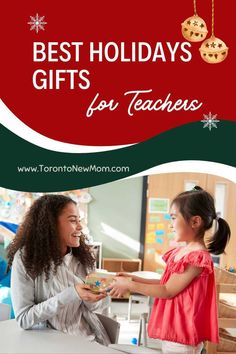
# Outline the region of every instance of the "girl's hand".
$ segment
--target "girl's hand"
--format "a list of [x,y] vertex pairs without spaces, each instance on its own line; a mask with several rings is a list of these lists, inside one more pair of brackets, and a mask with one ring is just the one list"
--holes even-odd
[[107,290],[109,290],[109,295],[112,296],[117,297],[119,298],[124,296],[130,289],[131,284],[131,280],[126,278],[126,276],[119,276],[114,278],[114,282],[111,284]]
[[128,277],[132,279],[132,281],[139,282],[143,282],[145,281],[144,278],[142,278],[138,276],[132,274],[132,273],[131,273],[120,272],[116,273],[116,276]]
[[83,301],[92,302],[96,302],[106,297],[107,295],[106,293],[96,294],[91,291],[89,286],[84,284],[77,284],[76,283],[75,288],[80,297]]
[[132,274],[131,273],[121,272],[117,272],[116,275],[117,276],[129,277],[132,278]]

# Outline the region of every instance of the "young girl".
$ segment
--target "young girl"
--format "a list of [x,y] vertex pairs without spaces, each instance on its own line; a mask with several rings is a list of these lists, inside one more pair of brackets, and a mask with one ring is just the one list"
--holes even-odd
[[93,270],[95,263],[90,247],[86,244],[79,218],[78,209],[75,202],[68,197],[61,195],[44,195],[35,201],[18,230],[16,236],[8,250],[9,266],[12,266],[11,288],[12,298],[16,319],[22,328],[29,329],[39,325],[48,326],[72,335],[83,335],[90,340],[94,340],[107,345],[110,341],[105,330],[94,312],[103,306],[106,295],[95,295],[90,291],[88,286],[84,285],[84,280],[89,271]]
[[[177,242],[186,242],[186,246],[172,249],[162,257],[166,263],[166,268],[161,280],[147,280],[124,273],[118,273],[110,294],[116,296],[122,296],[127,290],[156,298],[153,307],[148,327],[148,333],[150,338],[157,338],[162,340],[162,350],[164,354],[178,354],[182,353],[200,354],[203,347],[203,341],[218,342],[218,327],[214,268],[210,253],[217,255],[223,253],[230,236],[230,228],[226,221],[216,215],[213,198],[209,193],[196,186],[193,190],[181,193],[174,199],[171,205],[171,217]],[[217,225],[217,229],[206,247],[204,241],[205,231],[211,229],[214,219]],[[131,276],[132,280],[125,278]]]

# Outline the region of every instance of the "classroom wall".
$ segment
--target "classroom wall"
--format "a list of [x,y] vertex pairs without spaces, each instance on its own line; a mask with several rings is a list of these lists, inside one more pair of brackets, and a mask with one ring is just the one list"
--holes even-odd
[[103,257],[108,258],[138,258],[140,244],[139,240],[140,236],[141,210],[142,204],[142,192],[143,178],[140,177],[118,181],[94,187],[89,188],[89,192],[93,199],[89,204],[88,209],[88,225],[90,232],[94,239],[94,241],[99,241],[103,243]]
[[[229,244],[227,245],[225,254],[220,255],[220,266],[228,268],[232,267],[236,269],[236,259],[235,255],[236,243],[236,225],[235,221],[236,201],[236,184],[229,180],[219,176],[212,175],[205,173],[184,173],[168,173],[152,175],[148,176],[148,198],[147,205],[149,206],[150,198],[166,198],[170,201],[179,193],[186,189],[186,183],[192,183],[198,185],[210,192],[216,199],[216,189],[221,187],[221,190],[225,190],[225,195],[217,198],[216,209],[217,212],[223,212],[222,216],[226,219],[230,226],[231,230],[231,236]],[[162,266],[161,256],[171,247],[175,246],[175,237],[171,230],[171,224],[170,220],[164,218],[164,214],[160,213],[151,213],[148,207],[146,215],[146,227],[144,249],[144,270],[158,271]],[[213,228],[206,233],[206,239],[212,236],[215,229],[215,224]],[[154,232],[161,230],[162,233],[158,235]],[[158,218],[158,223],[152,220]]]

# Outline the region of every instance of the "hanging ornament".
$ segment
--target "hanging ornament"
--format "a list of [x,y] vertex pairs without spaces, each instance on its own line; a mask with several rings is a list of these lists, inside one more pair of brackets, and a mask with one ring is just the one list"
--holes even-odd
[[185,39],[192,42],[198,42],[202,41],[206,38],[208,31],[207,32],[207,27],[205,22],[202,18],[198,16],[196,8],[196,0],[194,0],[194,16],[187,18],[182,24],[182,33]]
[[201,55],[202,59],[208,63],[212,64],[219,63],[223,61],[224,61],[228,54],[228,48],[224,42],[220,39],[215,37],[214,32],[214,0],[212,0],[212,32],[211,37],[205,40],[202,44],[199,50]]

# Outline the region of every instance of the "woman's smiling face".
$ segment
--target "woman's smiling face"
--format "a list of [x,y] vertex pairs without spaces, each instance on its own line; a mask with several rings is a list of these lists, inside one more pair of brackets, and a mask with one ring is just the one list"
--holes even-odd
[[67,247],[79,247],[80,245],[80,239],[82,227],[80,223],[79,214],[78,210],[77,205],[72,202],[66,205],[62,210],[58,217],[57,227],[58,231],[58,235],[60,240],[62,253],[66,255]]

